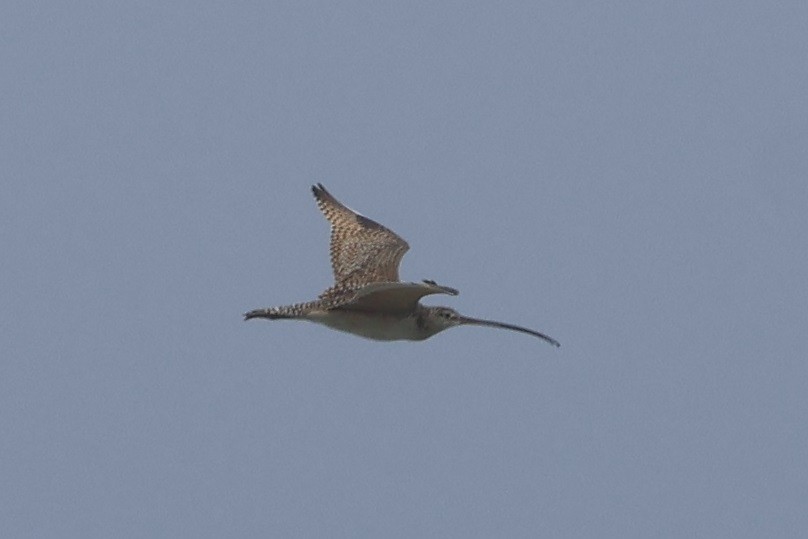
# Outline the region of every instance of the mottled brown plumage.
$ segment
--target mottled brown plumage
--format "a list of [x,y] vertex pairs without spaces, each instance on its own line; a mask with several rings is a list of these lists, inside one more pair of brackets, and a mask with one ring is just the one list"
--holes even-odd
[[321,183],[311,187],[318,206],[331,225],[330,258],[335,280],[335,284],[319,297],[325,298],[341,295],[347,290],[355,290],[367,284],[383,282],[399,282],[398,272],[400,261],[409,248],[407,242],[390,230],[378,223],[344,206],[325,189]]
[[254,318],[279,319],[303,319],[322,324],[335,329],[378,340],[423,340],[445,329],[459,325],[480,325],[508,329],[533,335],[558,346],[558,342],[543,334],[526,328],[498,322],[465,317],[446,307],[428,307],[420,304],[419,300],[426,295],[439,294],[457,295],[459,291],[428,280],[418,283],[400,283],[398,272],[400,261],[409,248],[407,242],[382,225],[349,209],[332,196],[320,183],[311,188],[320,209],[331,225],[330,254],[335,283],[320,295],[317,300],[284,306],[253,310],[244,315],[246,320]]

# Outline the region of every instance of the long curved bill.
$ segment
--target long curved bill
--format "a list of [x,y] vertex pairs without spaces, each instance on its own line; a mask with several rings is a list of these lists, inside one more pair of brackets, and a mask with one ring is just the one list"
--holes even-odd
[[560,343],[554,339],[542,333],[526,328],[510,324],[494,321],[461,316],[459,320],[461,324],[483,326],[506,329],[521,332],[540,338],[557,347],[560,347]]

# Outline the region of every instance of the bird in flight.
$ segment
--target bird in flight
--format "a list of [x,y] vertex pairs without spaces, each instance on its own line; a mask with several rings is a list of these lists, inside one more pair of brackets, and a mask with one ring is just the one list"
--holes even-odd
[[464,325],[484,326],[511,330],[535,336],[557,347],[561,344],[554,339],[537,331],[506,323],[464,316],[448,307],[422,305],[419,301],[422,297],[433,294],[458,295],[457,290],[426,280],[419,283],[399,281],[398,269],[401,259],[409,248],[407,242],[389,229],[343,205],[324,188],[322,184],[317,184],[312,190],[319,208],[331,225],[330,256],[335,282],[315,300],[291,305],[252,310],[244,314],[245,320],[256,318],[306,320],[370,339],[386,341],[397,340],[424,340],[448,328]]

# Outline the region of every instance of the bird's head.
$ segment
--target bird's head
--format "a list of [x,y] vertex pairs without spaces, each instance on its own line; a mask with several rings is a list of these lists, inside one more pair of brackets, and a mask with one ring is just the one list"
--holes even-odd
[[425,316],[423,316],[423,328],[429,337],[451,327],[463,325],[471,325],[484,326],[522,332],[542,339],[557,347],[561,344],[554,339],[542,333],[526,328],[501,322],[467,317],[448,307],[437,306],[435,307],[423,307]]
[[428,307],[426,320],[429,326],[435,328],[434,333],[462,324],[463,317],[458,312],[451,308],[439,306],[437,307]]

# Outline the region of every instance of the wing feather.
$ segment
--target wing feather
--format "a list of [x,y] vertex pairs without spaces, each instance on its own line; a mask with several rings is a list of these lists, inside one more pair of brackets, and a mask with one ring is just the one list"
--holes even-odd
[[407,242],[390,230],[378,223],[344,206],[324,188],[321,183],[311,187],[319,208],[331,225],[330,256],[335,281],[335,285],[325,292],[323,296],[347,289],[357,289],[366,284],[378,282],[395,282],[399,281],[398,270],[401,259],[409,248]]

